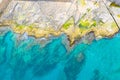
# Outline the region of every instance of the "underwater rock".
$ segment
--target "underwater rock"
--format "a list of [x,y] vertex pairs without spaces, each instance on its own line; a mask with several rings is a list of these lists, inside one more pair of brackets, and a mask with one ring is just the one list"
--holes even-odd
[[89,44],[95,39],[95,35],[94,32],[91,32],[82,37],[82,41],[87,44]]
[[85,59],[84,54],[80,53],[78,55],[77,53],[75,57],[75,55],[65,64],[64,71],[66,75],[67,79],[68,80],[76,80],[77,78],[78,73],[79,74],[81,70],[83,65],[84,65],[85,61]]
[[28,39],[28,37],[27,33],[24,33],[21,37],[22,40]]

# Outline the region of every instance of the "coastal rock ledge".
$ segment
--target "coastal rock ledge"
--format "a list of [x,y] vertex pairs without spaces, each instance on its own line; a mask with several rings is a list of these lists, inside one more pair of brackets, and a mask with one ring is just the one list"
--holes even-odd
[[[67,35],[70,42],[70,44],[72,44],[77,40],[81,38],[87,34],[93,32],[95,37],[98,38],[106,37],[110,37],[112,36],[119,31],[120,21],[120,16],[119,11],[120,13],[120,8],[118,7],[111,7],[109,6],[113,3],[109,1],[102,2],[104,1],[100,0],[102,1],[90,0],[70,0],[72,1],[66,0],[57,0],[59,1],[52,0],[48,1],[44,0],[37,1],[33,1],[9,0],[4,0],[1,4],[8,4],[9,2],[9,5],[0,6],[0,12],[1,10],[0,19],[0,26],[4,26],[9,25],[14,31],[14,32],[22,34],[26,33],[29,35],[34,36],[37,38],[44,37],[48,38],[51,35],[56,36],[60,35],[64,33]],[[114,11],[113,15],[109,12],[111,11]],[[3,2],[6,1],[7,3]]]

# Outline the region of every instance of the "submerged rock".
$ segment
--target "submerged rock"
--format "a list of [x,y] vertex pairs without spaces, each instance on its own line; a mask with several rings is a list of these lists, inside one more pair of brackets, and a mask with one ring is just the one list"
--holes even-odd
[[79,55],[78,53],[75,57],[75,55],[73,56],[72,57],[65,65],[64,71],[67,77],[67,80],[76,80],[77,78],[78,73],[79,74],[81,70],[83,65],[84,65],[85,61],[85,58],[83,54],[81,53]]

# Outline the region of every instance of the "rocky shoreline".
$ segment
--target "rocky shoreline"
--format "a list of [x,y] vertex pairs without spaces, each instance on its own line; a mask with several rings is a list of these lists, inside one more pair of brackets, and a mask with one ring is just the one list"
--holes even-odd
[[[67,45],[71,47],[78,42],[82,42],[87,44],[91,43],[94,39],[100,40],[99,39],[106,37],[110,37],[109,38],[113,36],[115,35],[113,34],[115,34],[119,31],[114,32],[116,33],[110,34],[112,33],[105,35],[107,36],[96,36],[96,35],[95,31],[89,30],[88,31],[88,32],[82,35],[82,36],[78,34],[74,34],[74,31],[73,33],[69,32],[71,33],[65,33],[65,32],[61,30],[57,31],[54,31],[54,29],[42,30],[39,28],[34,28],[36,27],[32,28],[26,26],[26,28],[24,25],[23,29],[19,27],[13,26],[15,27],[11,26],[12,27],[6,27],[6,31],[7,29],[8,28],[14,31],[15,33],[23,35],[26,34],[28,36],[32,36],[37,39],[42,39],[43,38],[48,39],[52,36],[57,37],[63,34],[65,34],[67,37],[67,41],[68,39],[69,45]],[[73,36],[74,37],[71,36],[72,34]]]
[[[66,34],[70,43],[69,45],[71,46],[79,40],[85,38],[84,42],[87,43],[91,42],[94,38],[97,39],[103,38],[106,37],[110,37],[117,33],[119,31],[119,27],[118,29],[119,23],[118,23],[118,27],[115,22],[109,13],[105,6],[102,2],[95,3],[94,1],[89,1],[85,3],[87,4],[80,6],[82,5],[78,5],[78,11],[75,4],[68,10],[68,9],[71,4],[70,2],[62,3],[64,2],[48,2],[48,9],[45,8],[46,1],[38,1],[37,3],[33,1],[34,2],[29,1],[26,3],[25,3],[22,1],[11,1],[10,3],[0,18],[0,26],[4,26],[5,25],[10,26],[12,30],[16,33],[20,34],[24,34],[24,33],[30,36],[34,36],[36,38],[43,38],[41,37],[49,38],[49,36],[58,36],[64,34]],[[52,14],[50,13],[54,12],[52,9],[58,10],[55,7],[55,6],[57,7],[62,11],[58,11]],[[63,13],[67,10],[72,12],[69,12],[67,13],[69,14]],[[47,16],[42,14],[42,12],[44,12],[48,15]],[[92,33],[92,38],[87,36]],[[39,12],[39,8],[43,8],[41,13],[41,11],[41,9]],[[33,8],[30,9],[30,6],[33,5]],[[40,4],[43,4],[44,2],[44,5],[40,6]],[[76,19],[76,17],[81,17],[78,19]],[[75,15],[82,14],[79,16],[77,16]],[[78,12],[74,13],[73,12],[77,11]],[[63,7],[64,4],[65,10]],[[57,5],[55,4],[59,5],[60,6],[56,6]],[[117,19],[118,21],[120,20],[118,19]],[[61,23],[60,25],[58,24]],[[49,8],[49,12],[48,10]],[[60,15],[57,15],[58,14]],[[35,16],[32,16],[33,15]]]

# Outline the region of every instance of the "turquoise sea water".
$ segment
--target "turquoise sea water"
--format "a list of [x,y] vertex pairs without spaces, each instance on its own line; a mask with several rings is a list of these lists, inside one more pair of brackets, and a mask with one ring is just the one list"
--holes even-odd
[[71,50],[67,50],[66,45],[67,44],[64,44],[66,36],[62,35],[56,38],[51,39],[50,42],[43,46],[36,40],[36,39],[28,37],[30,38],[23,40],[18,39],[16,34],[15,34],[11,31],[9,31],[4,34],[0,35],[0,80],[120,80],[120,39],[119,34],[116,35],[112,38],[105,38],[97,41],[95,40],[90,44],[79,43],[74,46]]

